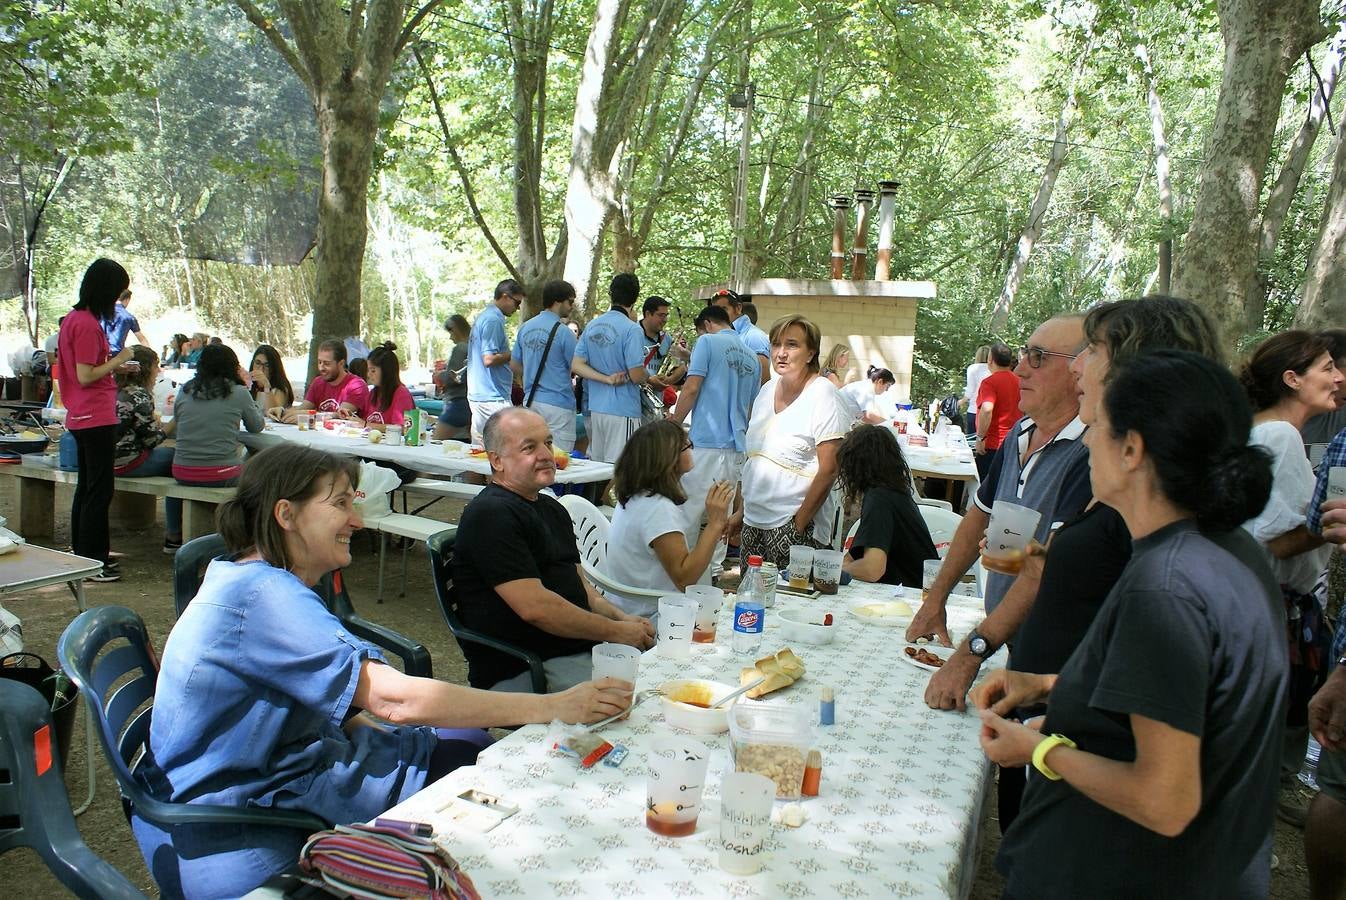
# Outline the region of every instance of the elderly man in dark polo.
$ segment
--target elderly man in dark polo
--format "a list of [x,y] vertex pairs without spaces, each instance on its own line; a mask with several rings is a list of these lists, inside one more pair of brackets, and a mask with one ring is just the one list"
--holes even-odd
[[[1092,497],[1087,450],[1082,439],[1086,428],[1079,418],[1079,392],[1070,364],[1085,346],[1082,315],[1068,315],[1047,320],[1032,334],[1013,371],[1020,381],[1020,408],[1024,415],[1007,433],[995,462],[955,534],[938,578],[906,633],[909,640],[931,633],[948,646],[945,610],[948,594],[977,559],[995,500],[1005,500],[1038,510],[1042,515],[1035,538],[1045,544],[1053,526],[1079,515]],[[997,615],[996,610],[1009,594],[1035,598],[1038,587],[1036,570],[1027,570],[1016,577],[989,571],[985,587],[986,622],[974,629],[945,666],[931,680],[924,699],[934,708],[963,709],[967,690],[983,662],[1014,634],[1026,611],[1016,602]]]
[[[625,643],[643,650],[653,645],[653,628],[649,620],[622,612],[594,589],[584,577],[569,513],[546,489],[556,480],[551,435],[542,416],[522,407],[508,407],[493,414],[486,422],[484,440],[494,480],[466,506],[459,525],[455,551],[455,580],[464,625],[531,651],[543,658],[549,692],[560,691],[590,679],[592,646],[599,642]],[[472,687],[523,692],[531,690],[530,674],[519,659],[476,643],[464,644]]]

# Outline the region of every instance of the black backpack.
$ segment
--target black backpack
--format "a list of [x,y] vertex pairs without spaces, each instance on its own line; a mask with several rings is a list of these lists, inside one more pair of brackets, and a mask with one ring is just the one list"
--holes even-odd
[[951,424],[961,425],[961,415],[959,409],[959,403],[960,397],[955,394],[949,394],[940,401],[939,408],[939,415],[948,418]]

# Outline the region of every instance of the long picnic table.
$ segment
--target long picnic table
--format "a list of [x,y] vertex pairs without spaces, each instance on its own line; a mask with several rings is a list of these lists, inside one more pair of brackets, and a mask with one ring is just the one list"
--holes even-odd
[[[916,607],[921,592],[852,582],[832,598],[804,601],[778,596],[776,608],[767,610],[765,636],[759,653],[740,657],[729,650],[731,605],[721,610],[716,644],[693,645],[691,660],[670,660],[651,650],[642,656],[637,687],[643,691],[675,678],[698,677],[737,685],[740,667],[785,645],[776,615],[781,607],[804,605],[834,612],[836,639],[827,645],[790,644],[808,670],[803,680],[760,701],[805,706],[816,721],[821,686],[835,690],[836,725],[815,728],[814,744],[824,759],[820,795],[802,802],[808,821],[796,830],[773,824],[763,871],[751,876],[731,876],[716,865],[720,781],[732,768],[727,735],[697,736],[713,751],[696,833],[682,838],[660,837],[645,828],[646,752],[653,737],[668,732],[657,698],[643,703],[627,720],[603,728],[602,736],[631,750],[620,768],[599,764],[587,770],[551,753],[547,726],[523,727],[483,752],[475,765],[455,771],[387,812],[389,818],[430,823],[484,896],[747,897],[968,897],[974,877],[978,827],[991,770],[978,744],[979,722],[975,714],[930,710],[922,699],[929,672],[902,660],[903,630],[862,619],[850,607],[900,597]],[[494,795],[520,811],[485,834],[456,823],[450,814],[456,796],[472,788]],[[950,628],[964,633],[982,617],[981,598],[954,596],[948,609]]]
[[[396,463],[414,471],[450,476],[470,473],[486,476],[493,474],[488,460],[464,455],[449,455],[445,448],[458,442],[429,442],[418,446],[394,445],[386,442],[374,443],[357,431],[351,430],[340,435],[322,428],[313,428],[301,431],[296,425],[269,422],[261,433],[241,433],[241,440],[249,449],[260,450],[287,441],[359,458]],[[613,465],[592,460],[572,459],[567,467],[556,472],[556,483],[563,484],[609,481],[613,475]]]

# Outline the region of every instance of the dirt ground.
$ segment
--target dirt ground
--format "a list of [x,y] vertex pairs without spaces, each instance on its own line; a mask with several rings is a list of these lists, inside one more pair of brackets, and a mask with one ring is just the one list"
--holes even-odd
[[[401,597],[400,551],[389,549],[385,603],[377,604],[378,537],[368,533],[354,541],[354,564],[346,571],[348,590],[362,615],[421,641],[431,653],[436,677],[466,684],[466,667],[458,647],[442,621],[434,596],[425,547],[417,544],[409,553],[406,591]],[[85,586],[88,605],[119,604],[139,612],[160,649],[174,622],[170,558],[162,553],[162,531],[127,532],[114,530],[114,549],[123,553],[121,582]],[[94,804],[76,821],[88,845],[150,896],[158,896],[122,812],[115,784],[100,752],[96,751],[96,792]],[[63,628],[76,614],[72,593],[63,585],[28,594],[4,597],[3,604],[22,619],[26,648],[56,664],[55,645]],[[18,849],[4,856],[5,895],[21,898],[53,897],[67,894],[32,851]],[[1300,831],[1278,823],[1275,850],[1281,864],[1270,880],[1273,900],[1297,900],[1308,896]],[[992,789],[983,820],[977,874],[971,895],[974,900],[998,899],[1004,883],[992,865],[999,838]],[[74,804],[82,802],[87,790],[85,726],[82,713],[76,722],[65,780]],[[69,487],[57,486],[57,536],[48,545],[62,549],[68,546]],[[462,504],[443,500],[425,513],[453,522]],[[9,482],[0,498],[0,516],[13,516],[15,506]]]

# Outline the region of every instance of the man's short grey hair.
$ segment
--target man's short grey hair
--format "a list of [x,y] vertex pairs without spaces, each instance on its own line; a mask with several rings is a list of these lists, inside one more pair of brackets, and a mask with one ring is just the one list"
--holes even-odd
[[483,429],[483,441],[484,449],[489,453],[499,453],[503,449],[501,432],[509,418],[526,413],[541,417],[538,413],[525,407],[507,406],[492,414],[488,419]]

